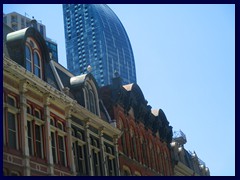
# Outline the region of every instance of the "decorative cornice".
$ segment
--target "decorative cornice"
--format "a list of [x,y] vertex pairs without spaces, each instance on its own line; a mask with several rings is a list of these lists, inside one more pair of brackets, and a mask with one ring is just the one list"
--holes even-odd
[[33,89],[44,96],[46,94],[45,103],[48,104],[50,99],[54,101],[59,101],[67,108],[70,106],[68,105],[72,106],[72,112],[78,114],[82,117],[87,118],[89,119],[90,123],[96,125],[100,127],[103,126],[107,129],[105,130],[111,132],[114,134],[118,134],[122,133],[118,129],[113,127],[108,123],[103,120],[98,116],[92,113],[85,108],[78,104],[77,104],[76,100],[73,99],[62,92],[61,92],[50,85],[30,72],[28,71],[23,67],[4,55],[3,62],[4,75],[6,73],[7,73],[13,76],[17,79],[21,80],[25,79],[27,85],[25,87],[28,89]]

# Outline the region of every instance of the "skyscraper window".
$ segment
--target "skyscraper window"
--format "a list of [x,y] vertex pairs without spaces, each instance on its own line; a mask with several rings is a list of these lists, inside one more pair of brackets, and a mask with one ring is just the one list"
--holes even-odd
[[[123,80],[123,84],[136,83],[136,77],[134,57],[129,39],[125,30],[122,24],[116,15],[107,5],[97,4],[63,4],[64,23],[67,55],[67,67],[73,74],[77,75],[86,73],[87,66],[91,65],[92,69],[92,73],[100,86],[107,85],[111,83],[115,70],[119,73]],[[80,46],[75,42],[80,42],[84,45],[81,49],[77,48]],[[74,65],[81,67],[80,62],[83,68],[75,68]],[[79,61],[85,58],[85,61]],[[100,63],[103,65],[99,68]],[[100,77],[100,69],[102,71]],[[80,32],[78,31],[80,26]]]

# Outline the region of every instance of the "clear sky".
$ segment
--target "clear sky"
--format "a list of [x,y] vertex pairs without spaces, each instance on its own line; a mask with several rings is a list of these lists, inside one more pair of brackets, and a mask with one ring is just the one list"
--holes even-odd
[[[196,5],[136,4],[109,4],[110,8],[114,11],[121,21],[127,31],[134,53],[137,75],[137,81],[146,99],[153,109],[157,109],[161,108],[165,113],[170,124],[174,130],[182,130],[186,135],[188,141],[185,145],[186,149],[197,153],[198,157],[204,161],[209,168],[212,176],[235,175],[235,5],[220,4],[208,5]],[[57,41],[59,54],[59,63],[66,67],[66,60],[62,5],[31,5],[27,4],[21,5],[15,5],[3,5],[3,13],[9,13],[15,11],[24,15],[25,11],[30,17],[34,16],[36,20],[41,20],[47,29],[47,37]]]

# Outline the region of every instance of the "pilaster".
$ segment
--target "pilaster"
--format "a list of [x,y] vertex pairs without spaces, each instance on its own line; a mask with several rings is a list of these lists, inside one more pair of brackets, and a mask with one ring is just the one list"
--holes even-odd
[[116,176],[120,176],[120,170],[119,159],[118,144],[118,137],[119,139],[118,135],[114,135],[113,137],[114,145],[114,150],[115,162],[116,172]]
[[76,167],[75,167],[73,151],[72,144],[72,138],[71,121],[71,112],[72,106],[71,104],[69,105],[65,108],[65,113],[66,125],[67,137],[67,141],[68,153],[67,155],[69,164],[72,174],[72,175],[76,176]]
[[95,175],[93,173],[93,168],[92,159],[91,150],[90,143],[91,145],[89,131],[90,131],[89,129],[90,119],[87,119],[85,122],[84,128],[85,130],[86,143],[86,147],[87,151],[86,150],[87,156],[88,158],[86,163],[87,163],[88,168],[89,172],[88,172],[90,176],[91,176]]
[[28,91],[27,88],[27,80],[25,79],[21,80],[20,80],[19,86],[20,98],[20,128],[22,133],[21,138],[22,147],[23,159],[23,168],[24,166],[23,175],[26,176],[30,176],[30,165],[29,154],[28,139],[28,135],[27,118],[27,103],[26,92]]
[[50,111],[49,107],[50,103],[50,95],[49,93],[45,93],[43,96],[44,110],[44,114],[45,130],[45,134],[46,150],[46,154],[48,166],[48,174],[52,176],[54,175],[54,166],[52,152],[51,136],[50,125]]
[[107,174],[107,165],[106,158],[105,154],[104,145],[103,137],[104,127],[100,127],[102,128],[99,128],[99,133],[100,147],[100,152],[101,158],[103,162],[101,166],[102,166],[103,174],[103,176],[106,176]]

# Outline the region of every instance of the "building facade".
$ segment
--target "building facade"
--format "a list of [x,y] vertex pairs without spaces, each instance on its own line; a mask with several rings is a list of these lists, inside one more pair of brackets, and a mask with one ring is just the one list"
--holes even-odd
[[171,144],[171,152],[174,163],[174,176],[210,176],[210,172],[208,168],[202,160],[198,158],[196,152],[192,153],[191,151],[187,151],[184,147],[184,145],[187,141],[186,136],[181,130],[177,131],[174,131],[173,138]]
[[145,99],[141,90],[137,84],[130,84],[122,86],[121,80],[120,76],[113,79],[113,84],[101,88],[100,93],[112,120],[121,131],[121,137],[118,142],[119,146],[119,162],[121,175],[126,176],[169,176],[173,175],[173,166],[170,151],[170,145],[172,138],[172,128],[169,124],[163,110],[152,110],[150,105],[147,105],[147,101]]
[[136,83],[136,74],[134,58],[130,42],[127,34],[121,22],[115,14],[107,5],[99,4],[63,4],[64,25],[66,46],[67,64],[68,69],[75,75],[86,73],[89,65],[92,67],[92,73],[100,86],[111,84],[111,81],[114,76],[115,71],[119,72],[123,80],[123,84]]
[[55,175],[59,176],[82,175],[88,176],[99,175],[119,175],[118,147],[117,143],[120,131],[110,124],[109,116],[104,105],[98,95],[98,86],[95,80],[91,74],[85,74],[81,76],[74,76],[57,62],[53,61],[49,55],[47,47],[44,40],[39,32],[32,27],[15,31],[3,23],[3,128],[3,175],[9,176],[16,176]]
[[52,54],[52,59],[57,62],[58,62],[58,56],[57,43],[52,40],[46,36],[46,26],[41,23],[36,21],[36,20],[28,18],[26,12],[24,16],[20,14],[15,12],[14,12],[7,14],[3,14],[3,22],[16,31],[19,30],[23,29],[27,27],[35,26],[36,30],[37,28],[38,30],[45,40],[48,48],[49,50]]

